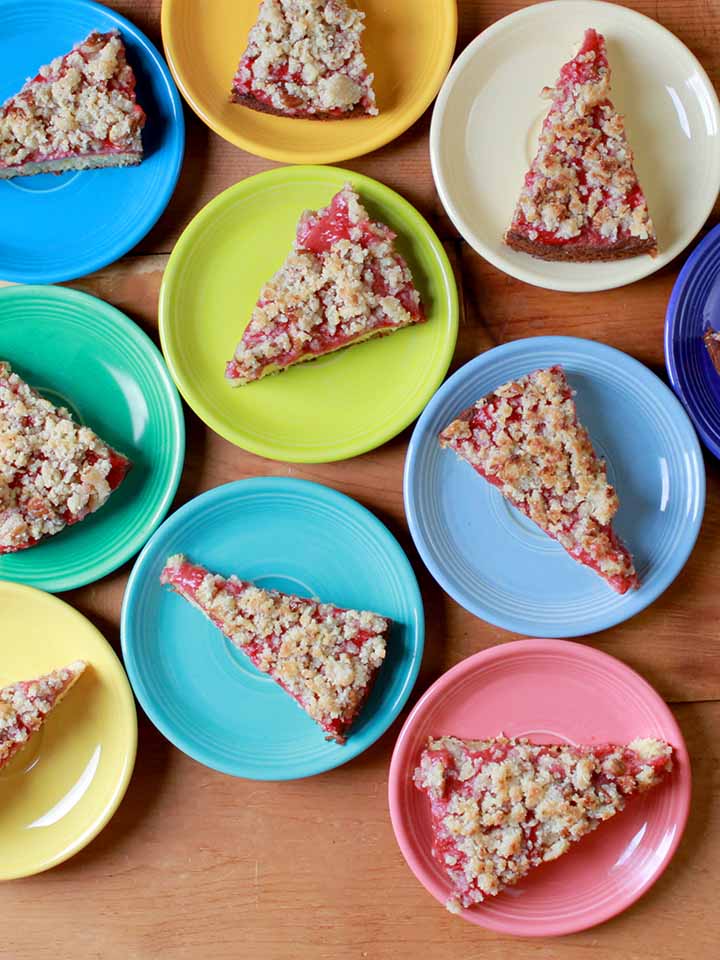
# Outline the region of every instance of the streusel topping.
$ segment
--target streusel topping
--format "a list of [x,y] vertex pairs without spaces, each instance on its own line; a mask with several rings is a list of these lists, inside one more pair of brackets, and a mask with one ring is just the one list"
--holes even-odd
[[501,386],[463,413],[440,434],[440,444],[451,448],[501,491],[504,496],[564,547],[576,559],[593,566],[621,592],[636,584],[636,575],[629,554],[613,534],[610,525],[619,505],[616,492],[608,482],[605,463],[597,457],[587,432],[578,421],[572,393],[562,368],[557,366],[531,373]]
[[372,82],[361,47],[364,13],[342,0],[262,0],[257,21],[250,31],[247,48],[240,62],[233,86],[234,94],[254,98],[278,111],[293,116],[307,116],[346,113],[361,105],[367,114],[378,114]]
[[52,672],[35,680],[18,682],[0,689],[0,768],[28,741],[28,738],[39,729],[47,715],[69,690],[84,671],[87,665],[84,661],[76,661],[66,667]]
[[13,166],[28,162],[101,152],[142,152],[141,131],[145,121],[144,113],[135,100],[133,71],[126,61],[124,46],[118,30],[103,34],[93,32],[69,53],[42,67],[35,78],[27,81],[20,92],[8,100],[0,110],[0,166]]
[[176,555],[168,559],[160,579],[199,607],[237,648],[245,652],[255,665],[282,685],[316,721],[332,734],[341,736],[361,706],[377,671],[383,663],[390,624],[388,619],[372,612],[342,609],[333,605],[261,588],[232,576],[227,579],[188,562],[184,556]]
[[293,251],[278,272],[264,288],[232,361],[227,366],[227,376],[231,381],[243,383],[257,379],[270,370],[282,369],[301,359],[307,359],[424,319],[410,269],[394,248],[395,235],[386,225],[371,221],[358,196],[347,183],[327,207],[317,212],[305,212],[299,223]]
[[561,244],[581,236],[613,243],[626,236],[646,240],[654,238],[654,228],[633,165],[633,154],[627,140],[623,120],[610,101],[610,73],[603,37],[588,29],[581,52],[563,67],[556,87],[542,92],[553,101],[540,133],[538,151],[525,180],[511,228],[525,233],[529,239]]
[[102,506],[122,479],[129,465],[127,460],[108,447],[89,427],[77,425],[65,408],[57,407],[42,397],[12,371],[8,363],[0,361],[0,553],[16,550],[31,546],[43,537],[53,535]]
[[575,842],[624,808],[627,797],[654,787],[672,770],[672,746],[653,738],[641,738],[625,746],[572,747],[564,744],[539,746],[501,736],[487,741],[463,741],[450,736],[429,741],[413,777],[418,788],[429,795],[432,807],[434,855],[445,870],[456,892],[447,907],[453,910],[478,903],[520,880],[531,868],[560,857]]

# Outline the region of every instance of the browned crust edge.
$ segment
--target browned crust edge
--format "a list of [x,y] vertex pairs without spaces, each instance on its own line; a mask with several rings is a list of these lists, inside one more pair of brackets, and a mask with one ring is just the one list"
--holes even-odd
[[570,243],[563,245],[547,244],[540,241],[533,241],[518,231],[509,229],[503,238],[506,245],[515,250],[546,261],[567,262],[607,262],[630,258],[643,254],[647,254],[653,257],[657,255],[657,242],[655,238],[644,240],[637,238],[628,238],[605,248],[599,248],[586,244],[579,244]]
[[[383,329],[338,347],[333,350],[307,358],[300,358],[284,367],[280,368],[264,376],[277,376],[301,364],[310,364],[319,359],[351,348],[360,344],[391,335],[399,331],[426,321],[412,321],[390,328]],[[234,379],[226,375],[225,378],[229,385],[234,388],[257,382],[265,378],[261,376],[250,380]]]
[[302,115],[298,116],[285,112],[263,102],[249,95],[239,93],[233,89],[230,94],[230,102],[246,107],[257,112],[269,115],[299,120],[309,120],[332,121],[343,120],[358,116],[371,116],[360,102],[351,110],[341,114],[321,113],[313,114],[308,116]]
[[445,437],[446,432],[455,424],[459,422],[470,423],[476,410],[476,403],[465,409],[455,416],[451,422],[438,434],[438,441],[442,447],[448,447],[452,446],[452,440]]

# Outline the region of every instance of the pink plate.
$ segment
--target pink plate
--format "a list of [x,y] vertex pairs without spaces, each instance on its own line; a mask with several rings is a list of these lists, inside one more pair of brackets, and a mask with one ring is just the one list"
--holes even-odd
[[625,810],[580,843],[567,855],[534,871],[518,885],[474,908],[461,910],[465,919],[495,931],[525,936],[565,935],[599,924],[629,907],[658,879],[675,852],[688,818],[691,789],[690,763],[683,737],[668,707],[646,681],[615,658],[584,645],[561,640],[530,640],[503,644],[470,657],[446,673],[422,696],[403,726],[392,757],[389,782],[390,811],[396,837],[408,865],[428,891],[443,905],[452,893],[448,879],[432,857],[429,802],[412,784],[412,774],[428,736],[453,735],[471,740],[504,734],[511,737],[526,736],[535,743],[562,742],[589,744],[608,742],[625,743],[639,736],[652,736],[666,740],[676,748],[676,764],[670,779],[643,796],[631,799]]

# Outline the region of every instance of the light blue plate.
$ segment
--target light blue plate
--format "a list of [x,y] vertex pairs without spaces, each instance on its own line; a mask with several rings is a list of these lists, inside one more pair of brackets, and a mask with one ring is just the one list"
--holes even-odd
[[[121,625],[122,648],[130,681],[145,712],[169,741],[199,762],[225,773],[258,780],[287,780],[313,775],[333,768],[359,755],[386,731],[408,698],[417,676],[423,650],[424,618],[417,581],[402,548],[379,520],[352,499],[320,484],[295,479],[255,478],[222,485],[195,498],[166,520],[146,546],[133,569],[124,598]],[[322,731],[279,686],[251,665],[198,610],[158,582],[166,557],[179,552],[225,576],[233,573],[267,587],[330,601],[344,607],[371,609],[394,620],[388,653],[370,697],[344,745],[326,742]]]
[[58,55],[66,53],[93,30],[120,29],[137,81],[137,97],[148,118],[143,133],[145,159],[136,167],[49,174],[0,181],[0,221],[4,225],[0,242],[0,279],[28,283],[56,283],[84,275],[117,260],[142,239],[158,219],[172,196],[180,171],[184,149],[184,122],[180,99],[166,65],[154,45],[128,20],[106,7],[87,0],[0,0],[0,103],[18,91],[26,79]]
[[[705,472],[699,445],[690,421],[671,391],[647,367],[620,351],[589,340],[566,337],[536,337],[496,347],[463,366],[441,388],[421,416],[409,445],[404,478],[405,506],[413,539],[428,569],[444,589],[471,613],[508,630],[537,637],[571,637],[597,632],[627,619],[650,605],[678,575],[693,548],[702,520],[705,498]],[[577,563],[451,451],[440,449],[437,434],[467,407],[508,380],[560,362],[574,388],[579,417],[588,430],[597,452],[607,461],[609,480],[617,489],[621,505],[614,525],[632,553],[642,586],[620,597],[595,573]]]

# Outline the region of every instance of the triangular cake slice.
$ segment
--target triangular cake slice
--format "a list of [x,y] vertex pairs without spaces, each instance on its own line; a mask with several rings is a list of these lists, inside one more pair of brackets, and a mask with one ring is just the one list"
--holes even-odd
[[712,329],[708,329],[704,335],[704,342],[711,360],[718,374],[720,374],[720,332],[716,331]]
[[102,507],[113,491],[120,485],[131,465],[129,460],[102,441],[89,427],[78,425],[67,410],[42,397],[16,374],[6,362],[0,361],[0,555],[32,547],[45,537],[52,536]]
[[16,753],[22,749],[33,735],[41,728],[50,712],[56,707],[74,685],[85,670],[87,665],[84,661],[78,660],[65,667],[33,680],[16,682],[0,689],[0,769],[6,765]]
[[127,62],[123,41],[117,29],[105,33],[93,32],[67,54],[58,57],[45,66],[0,108],[0,178],[103,167],[129,166],[140,163],[143,155],[141,130],[145,122],[145,113],[136,101],[134,72]]
[[161,581],[202,611],[255,666],[276,681],[326,731],[327,738],[343,744],[348,731],[364,704],[385,657],[391,621],[373,612],[343,609],[334,605],[262,588],[233,576],[225,578],[189,561],[181,554],[169,558],[161,575]]
[[466,741],[448,736],[429,740],[414,774],[415,785],[430,798],[434,856],[450,881],[453,892],[446,906],[453,912],[475,905],[523,879],[529,871],[568,852],[573,844],[624,809],[627,798],[656,786],[672,769],[673,748],[662,740],[642,738],[625,745],[572,746],[564,744],[534,745],[525,740],[501,737],[482,741]]
[[232,85],[231,100],[260,112],[290,117],[330,120],[378,113],[373,86],[373,76],[368,70],[361,44],[365,14],[344,0],[262,0],[257,19],[249,34],[247,48],[241,59]]
[[233,385],[241,385],[283,370],[296,363],[313,359],[368,339],[387,334],[426,319],[409,268],[394,246],[395,233],[384,224],[371,220],[353,188],[347,183],[326,208],[304,213],[299,221],[294,248],[281,268],[264,288],[232,360],[226,365],[226,375]]
[[581,261],[604,261],[625,258],[645,253],[656,255],[657,243],[645,196],[640,186],[633,164],[633,154],[627,140],[622,116],[617,113],[610,99],[610,74],[604,37],[588,28],[581,48],[575,57],[563,66],[556,87],[542,92],[553,100],[540,134],[538,151],[527,174],[511,225],[505,235],[505,242],[512,248],[546,260]]
[[588,434],[578,420],[572,391],[560,365],[528,374],[501,386],[460,414],[439,436],[441,445],[452,449],[482,476],[499,489],[509,502],[519,509],[560,544],[576,560],[594,570],[620,594],[639,584],[630,553],[612,530],[612,520],[619,507],[618,497],[607,479],[605,463],[597,457]]

